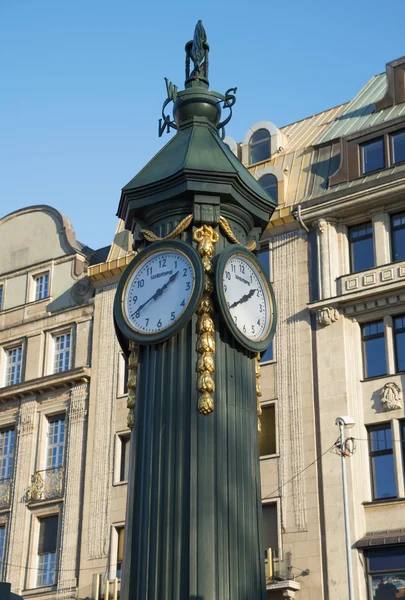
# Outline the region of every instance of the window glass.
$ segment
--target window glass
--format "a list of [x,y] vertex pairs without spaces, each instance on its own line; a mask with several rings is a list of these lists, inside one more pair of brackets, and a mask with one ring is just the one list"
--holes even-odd
[[264,175],[258,180],[260,184],[265,190],[273,199],[276,204],[278,203],[278,181],[275,175],[271,174]]
[[63,465],[64,455],[65,429],[65,415],[61,415],[50,419],[49,418],[48,425],[47,454],[46,470],[60,467]]
[[262,414],[260,418],[261,426],[261,432],[259,436],[259,446],[260,456],[264,456],[274,454],[276,453],[276,433],[275,410],[275,405],[273,404],[262,407]]
[[405,161],[405,130],[392,134],[391,138],[392,148],[392,160],[393,164],[396,164]]
[[3,310],[3,288],[4,287],[0,286],[0,311]]
[[266,129],[259,129],[251,136],[249,144],[250,152],[250,158],[249,163],[252,164],[268,159],[271,155],[270,148],[270,132]]
[[116,572],[116,576],[117,578],[121,578],[122,570],[122,566],[124,550],[124,532],[125,532],[124,528],[121,528],[117,529],[118,538],[117,551]]
[[20,383],[21,379],[22,352],[22,347],[20,346],[7,350],[6,355],[7,364],[6,369],[6,385],[14,385]]
[[261,355],[261,359],[260,362],[261,364],[267,362],[272,361],[273,359],[273,342],[272,342],[265,352]]
[[364,376],[367,378],[383,375],[387,373],[385,342],[384,325],[383,321],[376,321],[362,326],[363,357],[364,363]]
[[0,578],[1,578],[3,567],[4,548],[5,542],[5,526],[1,526],[0,529]]
[[273,555],[278,555],[278,532],[277,509],[277,503],[271,503],[262,505],[263,513],[263,539],[265,552],[270,547],[273,551]]
[[373,498],[377,499],[392,498],[397,496],[396,487],[395,469],[392,442],[392,434],[390,425],[381,425],[369,428],[369,442],[370,456],[372,471],[373,493]]
[[54,339],[54,373],[62,372],[66,371],[70,369],[70,360],[71,340],[71,336],[70,332],[53,337]]
[[35,292],[35,300],[43,299],[48,297],[49,283],[49,273],[43,273],[35,278],[35,285],[36,283]]
[[15,430],[12,428],[8,428],[6,429],[0,430],[0,479],[7,479],[12,476],[13,466],[13,461],[15,441]]
[[44,518],[39,520],[40,524],[38,550],[38,561],[37,586],[53,585],[55,581],[56,549],[58,524],[58,515]]
[[375,267],[374,256],[373,233],[372,222],[368,222],[363,224],[355,226],[349,228],[349,242],[350,248],[351,270],[352,273]]
[[374,600],[379,600],[401,598],[405,596],[405,550],[404,546],[398,546],[373,550],[365,550],[364,553],[367,560],[367,568],[371,593]]
[[405,258],[405,211],[391,216],[391,231],[392,249],[392,253],[393,261],[404,260]]
[[385,166],[384,145],[384,141],[382,137],[361,145],[362,152],[363,168],[363,173],[366,174],[374,171],[383,169]]
[[128,393],[128,378],[129,372],[128,359],[129,358],[124,355],[123,354],[124,366],[124,374],[123,389],[123,393],[126,394]]
[[129,460],[130,440],[130,436],[120,437],[121,445],[121,450],[120,473],[120,481],[128,481],[129,467]]
[[405,316],[394,317],[394,332],[395,350],[396,368],[397,372],[400,371],[405,371]]

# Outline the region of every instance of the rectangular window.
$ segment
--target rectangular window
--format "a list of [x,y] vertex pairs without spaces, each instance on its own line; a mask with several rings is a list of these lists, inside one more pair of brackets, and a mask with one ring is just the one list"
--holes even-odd
[[22,346],[18,346],[13,348],[6,351],[6,385],[13,385],[17,384],[21,382],[22,353]]
[[268,348],[261,356],[260,363],[265,363],[273,360],[273,341]]
[[398,132],[391,135],[391,141],[392,163],[397,164],[405,161],[405,130],[403,130]]
[[383,375],[387,373],[386,358],[385,341],[384,324],[382,320],[380,321],[376,321],[362,326],[362,340],[363,350],[364,372],[365,378],[373,377]]
[[374,257],[373,230],[372,223],[368,222],[357,226],[349,227],[349,239],[350,253],[351,271],[352,273],[368,269],[375,266]]
[[53,372],[56,373],[63,372],[70,369],[71,332],[61,334],[53,337],[54,345],[54,353]]
[[391,232],[392,254],[392,260],[394,261],[405,260],[405,211],[391,216]]
[[362,169],[363,175],[374,171],[384,169],[385,165],[384,138],[382,137],[360,145],[362,157]]
[[40,528],[39,531],[38,556],[37,587],[52,585],[55,583],[56,551],[58,524],[58,515],[39,519]]
[[64,461],[65,426],[65,415],[59,415],[48,419],[47,443],[46,464],[46,469],[51,469],[61,467]]
[[279,548],[278,547],[278,527],[277,506],[277,502],[262,505],[263,515],[263,538],[265,554],[267,554],[267,551],[270,547],[272,550],[273,557],[278,557]]
[[393,451],[392,432],[390,424],[368,427],[369,443],[369,450],[371,465],[373,496],[374,500],[389,498],[395,498],[397,495],[396,487],[395,468]]
[[120,481],[128,481],[129,467],[129,460],[130,440],[130,436],[120,437],[121,447],[120,470]]
[[395,348],[396,372],[405,371],[405,316],[399,316],[393,318],[394,328],[394,340]]
[[124,360],[124,374],[123,389],[123,393],[126,394],[128,393],[128,373],[129,375],[128,366],[128,356],[127,358],[124,354],[123,358]]
[[0,286],[0,311],[3,310],[3,286]]
[[0,529],[0,579],[2,574],[3,568],[4,549],[5,543],[5,530],[6,532],[5,526],[1,526]]
[[48,297],[49,293],[49,273],[43,273],[35,277],[35,300],[40,300]]
[[7,479],[12,476],[13,468],[13,463],[15,440],[15,428],[7,428],[0,431],[0,479]]
[[276,453],[276,432],[275,409],[275,404],[264,406],[262,406],[262,414],[260,418],[261,426],[261,432],[259,436],[259,448],[260,456],[264,456],[271,455]]
[[405,546],[398,545],[389,547],[369,550],[364,549],[364,554],[366,559],[370,598],[374,600],[394,599],[403,597],[405,589]]
[[258,254],[258,258],[260,262],[263,267],[263,269],[268,278],[270,279],[271,270],[270,267],[270,249],[266,249],[261,251]]
[[122,566],[124,550],[124,529],[123,527],[121,528],[117,528],[118,539],[117,548],[116,571],[116,577],[120,579],[121,578],[122,570]]

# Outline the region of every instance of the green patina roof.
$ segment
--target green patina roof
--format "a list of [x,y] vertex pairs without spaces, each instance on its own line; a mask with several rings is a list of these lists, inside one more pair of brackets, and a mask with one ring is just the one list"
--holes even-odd
[[176,134],[144,168],[123,188],[123,192],[132,191],[152,185],[174,176],[182,171],[217,173],[221,175],[236,175],[242,183],[267,202],[271,199],[273,203],[275,202],[220,138],[215,129],[206,122],[194,120],[191,124],[181,128]]

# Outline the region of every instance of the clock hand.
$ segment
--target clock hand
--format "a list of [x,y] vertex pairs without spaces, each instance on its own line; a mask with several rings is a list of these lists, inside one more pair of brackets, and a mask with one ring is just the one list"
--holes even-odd
[[136,312],[140,312],[151,300],[156,300],[176,277],[179,272],[178,270],[176,273],[172,275],[166,283],[160,288],[146,301],[136,309]]
[[252,289],[249,293],[244,295],[237,301],[228,307],[229,309],[233,308],[242,303],[244,303],[253,296],[256,291],[256,289]]

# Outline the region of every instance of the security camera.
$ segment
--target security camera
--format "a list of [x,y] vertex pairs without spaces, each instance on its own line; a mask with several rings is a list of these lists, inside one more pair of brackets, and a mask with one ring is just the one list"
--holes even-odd
[[341,416],[335,419],[335,425],[339,425],[338,426],[342,425],[346,428],[349,429],[355,426],[355,422],[353,417],[347,415],[345,416]]

